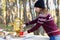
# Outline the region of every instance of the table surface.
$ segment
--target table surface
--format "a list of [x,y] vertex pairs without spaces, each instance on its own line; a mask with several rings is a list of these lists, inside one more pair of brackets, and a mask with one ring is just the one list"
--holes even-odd
[[14,38],[10,36],[7,36],[7,39],[3,39],[3,37],[0,37],[0,40],[49,40],[49,37],[47,36],[42,36],[32,35],[28,35],[26,36],[19,38],[21,37],[14,37]]

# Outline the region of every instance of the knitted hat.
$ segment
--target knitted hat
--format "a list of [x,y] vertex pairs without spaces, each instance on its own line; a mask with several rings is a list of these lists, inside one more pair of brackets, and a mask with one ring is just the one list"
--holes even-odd
[[45,6],[44,1],[43,0],[39,0],[35,3],[34,7],[36,7],[43,8],[44,10]]

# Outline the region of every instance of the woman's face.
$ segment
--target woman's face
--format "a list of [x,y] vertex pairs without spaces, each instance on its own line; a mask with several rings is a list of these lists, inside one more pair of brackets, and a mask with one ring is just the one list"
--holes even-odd
[[40,13],[42,9],[37,7],[35,7],[35,9],[36,13]]

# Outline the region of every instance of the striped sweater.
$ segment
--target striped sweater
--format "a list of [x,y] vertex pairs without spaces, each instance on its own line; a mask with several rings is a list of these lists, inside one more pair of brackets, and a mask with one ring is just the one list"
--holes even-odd
[[28,33],[32,32],[36,30],[41,26],[42,26],[48,35],[48,36],[52,36],[60,34],[60,30],[58,30],[58,28],[56,24],[54,22],[53,17],[49,14],[45,15],[43,14],[39,14],[39,17],[34,20],[30,21],[31,22],[26,23],[27,26],[33,24],[37,24],[29,30],[28,29]]

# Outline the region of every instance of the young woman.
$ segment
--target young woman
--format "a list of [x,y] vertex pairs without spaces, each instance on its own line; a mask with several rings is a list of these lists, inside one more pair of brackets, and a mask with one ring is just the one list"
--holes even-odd
[[24,24],[23,27],[26,26],[33,24],[36,24],[34,27],[29,30],[28,30],[25,32],[23,33],[29,33],[33,32],[39,28],[41,26],[42,26],[50,38],[50,40],[60,40],[60,31],[57,26],[54,22],[54,21],[53,17],[49,14],[45,7],[44,2],[43,0],[39,1],[37,1],[34,6],[35,8],[36,13],[40,14],[39,15],[36,19]]

